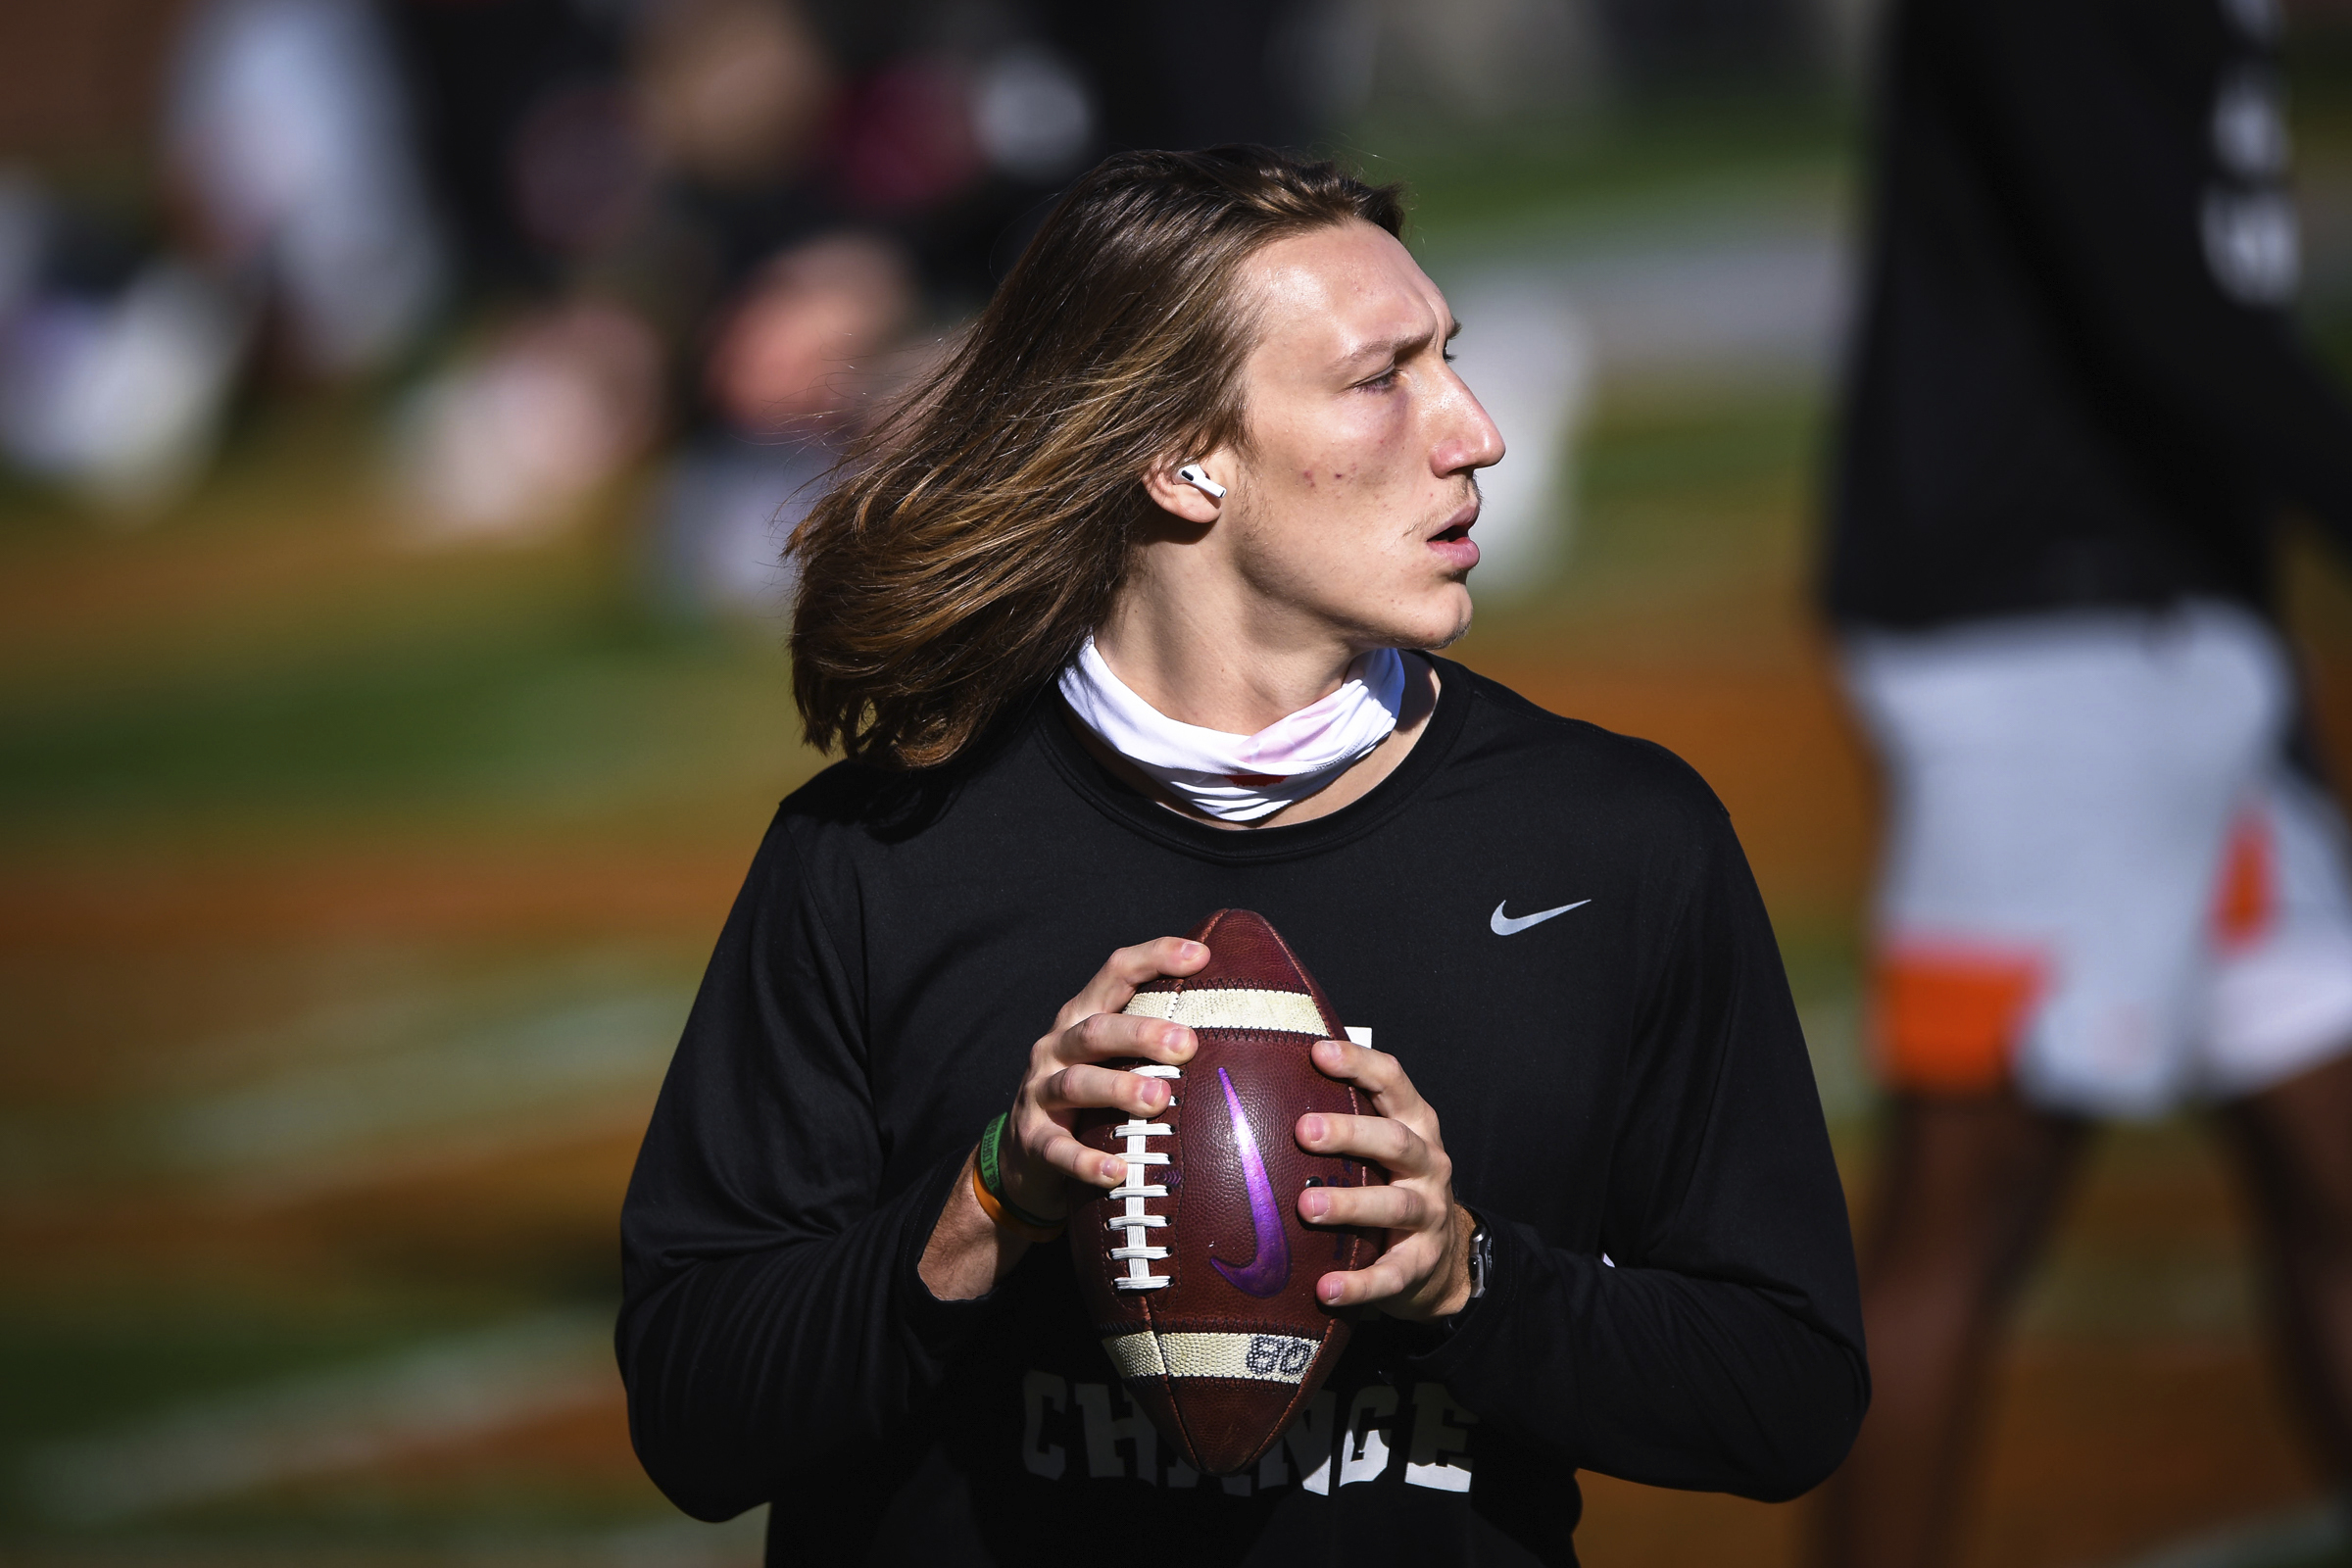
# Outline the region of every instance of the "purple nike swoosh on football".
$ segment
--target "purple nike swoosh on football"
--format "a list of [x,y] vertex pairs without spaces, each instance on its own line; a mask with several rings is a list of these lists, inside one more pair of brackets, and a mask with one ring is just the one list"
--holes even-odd
[[1217,1068],[1231,1119],[1235,1143],[1249,1196],[1255,1250],[1251,1262],[1238,1269],[1212,1257],[1211,1264],[1231,1285],[1253,1297],[1266,1298],[1278,1293],[1289,1280],[1290,1260],[1287,1233],[1264,1161],[1243,1105],[1225,1068]]

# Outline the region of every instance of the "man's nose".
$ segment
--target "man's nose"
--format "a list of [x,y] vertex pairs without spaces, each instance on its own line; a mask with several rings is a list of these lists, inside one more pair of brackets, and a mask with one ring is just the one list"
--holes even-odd
[[1495,465],[1506,453],[1501,433],[1468,387],[1455,377],[1456,394],[1447,411],[1446,431],[1433,455],[1440,475],[1452,475]]

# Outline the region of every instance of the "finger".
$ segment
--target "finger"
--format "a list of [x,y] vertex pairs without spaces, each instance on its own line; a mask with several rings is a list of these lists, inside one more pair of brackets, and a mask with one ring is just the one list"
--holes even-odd
[[1406,1179],[1426,1173],[1430,1166],[1429,1146],[1410,1126],[1388,1116],[1359,1116],[1315,1112],[1300,1116],[1294,1132],[1299,1147],[1312,1152],[1365,1159],[1385,1167],[1393,1177]]
[[1318,1041],[1310,1050],[1315,1066],[1327,1076],[1350,1083],[1373,1098],[1376,1108],[1385,1116],[1403,1118],[1423,1111],[1426,1104],[1395,1056],[1344,1040]]
[[1126,1175],[1125,1162],[1116,1156],[1093,1149],[1057,1126],[1035,1154],[1044,1163],[1064,1175],[1088,1184],[1107,1189],[1117,1187]]
[[1419,1254],[1427,1250],[1408,1245],[1389,1250],[1374,1263],[1361,1270],[1324,1274],[1317,1282],[1317,1298],[1327,1306],[1350,1306],[1403,1296],[1427,1274],[1430,1264]]
[[1094,1012],[1115,1012],[1126,1004],[1139,987],[1162,976],[1181,976],[1195,973],[1208,961],[1209,951],[1203,944],[1181,938],[1166,937],[1115,951],[1065,1010],[1073,1019]]
[[1110,1011],[1094,1013],[1061,1030],[1054,1040],[1052,1055],[1064,1063],[1138,1057],[1173,1065],[1189,1059],[1197,1048],[1197,1038],[1190,1028],[1162,1020]]
[[1301,1218],[1311,1224],[1398,1231],[1418,1231],[1431,1222],[1436,1210],[1424,1194],[1415,1187],[1389,1184],[1355,1188],[1311,1187],[1300,1193],[1297,1206]]
[[1045,1111],[1112,1107],[1138,1115],[1152,1115],[1165,1108],[1174,1096],[1172,1086],[1162,1080],[1090,1064],[1075,1064],[1054,1072],[1039,1085],[1033,1099]]

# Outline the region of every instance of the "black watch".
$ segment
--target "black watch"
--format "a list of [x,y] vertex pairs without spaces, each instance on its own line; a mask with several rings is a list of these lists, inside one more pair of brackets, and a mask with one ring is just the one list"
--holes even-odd
[[1462,1310],[1445,1321],[1449,1329],[1458,1327],[1479,1299],[1487,1294],[1493,1281],[1494,1267],[1492,1237],[1487,1224],[1473,1213],[1474,1227],[1470,1242],[1468,1268],[1471,1284],[1470,1296]]

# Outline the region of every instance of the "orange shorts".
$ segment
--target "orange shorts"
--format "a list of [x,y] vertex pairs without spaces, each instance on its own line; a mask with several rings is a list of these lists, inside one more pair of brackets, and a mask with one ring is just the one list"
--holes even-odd
[[2159,1114],[2186,1096],[2228,1097],[2263,1089],[2352,1047],[2352,890],[2345,826],[2331,799],[2280,755],[2294,689],[2276,637],[2250,614],[2220,607],[2056,615],[1928,633],[1871,634],[1848,643],[1847,683],[1886,762],[1889,814],[1869,982],[1868,1034],[1880,1076],[1893,1089],[1978,1095],[2011,1083],[2038,1105],[2094,1114]]
[[[2014,1052],[2048,984],[2051,959],[2037,948],[1924,943],[1885,946],[1874,956],[1870,980],[1871,1027],[1881,1077],[1892,1088],[1960,1095],[1989,1093],[2008,1084]],[[2264,812],[2243,812],[2230,833],[2212,910],[2212,951],[2224,958],[2256,949],[2280,919],[2276,839]]]

